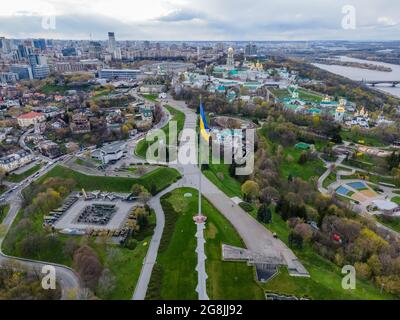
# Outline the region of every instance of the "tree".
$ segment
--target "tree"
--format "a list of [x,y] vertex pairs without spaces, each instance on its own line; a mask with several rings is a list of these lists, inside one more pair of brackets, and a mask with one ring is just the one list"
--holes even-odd
[[262,205],[261,205],[257,212],[257,220],[264,223],[271,223],[272,218],[272,214],[271,210],[268,205],[264,204]]
[[79,274],[81,278],[84,285],[90,289],[95,289],[98,283],[98,281],[102,273],[102,266],[98,257],[94,251],[89,247],[85,245],[76,250],[73,259],[73,267]]
[[145,189],[145,190],[139,193],[138,197],[143,203],[147,203],[150,199],[151,198],[151,194]]
[[300,235],[293,231],[292,230],[289,234],[288,238],[289,246],[292,247],[297,247],[298,249],[302,249],[303,245],[303,239]]
[[0,187],[4,186],[3,185],[3,182],[6,175],[6,171],[2,168],[0,168]]
[[133,196],[139,196],[140,193],[144,191],[145,191],[145,189],[142,185],[138,184],[134,184],[133,186],[132,184],[131,191]]
[[128,136],[129,132],[129,128],[128,125],[124,125],[121,127],[121,131],[124,136]]
[[307,160],[308,156],[307,158],[307,153],[303,151],[300,156],[298,162],[298,163],[302,165],[306,163],[308,159]]
[[270,224],[272,221],[272,212],[270,208],[271,207],[268,207],[266,212],[265,215],[265,223]]
[[244,182],[241,188],[241,190],[245,196],[245,198],[249,201],[258,197],[259,195],[259,186],[256,182],[251,180],[246,180],[248,181]]

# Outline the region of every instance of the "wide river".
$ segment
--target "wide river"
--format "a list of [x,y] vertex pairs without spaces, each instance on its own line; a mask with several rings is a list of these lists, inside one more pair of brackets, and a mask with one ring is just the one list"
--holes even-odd
[[[381,81],[384,80],[395,80],[400,81],[400,65],[397,65],[373,61],[363,60],[353,58],[345,57],[339,57],[343,61],[349,61],[354,62],[367,63],[389,67],[392,69],[392,72],[385,72],[365,69],[350,67],[334,65],[314,64],[316,66],[327,71],[343,76],[356,81],[369,80]],[[400,97],[400,84],[396,87],[391,87],[391,85],[381,84],[383,85],[377,85],[375,88],[388,93],[395,96]]]

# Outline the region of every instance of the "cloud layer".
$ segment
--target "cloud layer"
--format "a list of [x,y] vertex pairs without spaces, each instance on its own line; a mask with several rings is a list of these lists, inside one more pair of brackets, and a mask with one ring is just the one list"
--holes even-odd
[[[333,39],[356,40],[400,40],[400,2],[396,0],[353,0],[351,4],[355,7],[356,30],[346,30],[342,28],[343,6],[348,5],[348,1],[338,0],[211,0],[106,0],[39,0],[34,2],[25,0],[15,0],[0,7],[0,35],[22,38],[31,37],[44,37],[66,39],[88,39],[90,33],[94,39],[105,39],[108,31],[115,31],[118,40],[253,40],[328,40]],[[56,29],[46,29],[42,28],[42,18],[45,14],[56,16]]]

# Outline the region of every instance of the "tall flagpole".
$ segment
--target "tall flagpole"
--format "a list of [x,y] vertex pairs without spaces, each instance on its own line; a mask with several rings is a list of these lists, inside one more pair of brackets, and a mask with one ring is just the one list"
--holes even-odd
[[201,194],[202,186],[202,182],[201,175],[202,177],[201,168],[200,153],[201,135],[201,108],[200,110],[202,103],[202,97],[200,94],[199,116],[199,124],[198,143],[198,156],[199,174],[199,196],[198,203],[199,201],[198,208],[198,215],[201,216],[202,214],[201,208],[201,204],[202,192]]

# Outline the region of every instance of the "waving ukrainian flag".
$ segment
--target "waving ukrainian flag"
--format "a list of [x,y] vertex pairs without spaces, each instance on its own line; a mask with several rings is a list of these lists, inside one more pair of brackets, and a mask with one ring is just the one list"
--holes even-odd
[[209,128],[207,124],[206,117],[204,111],[203,105],[204,104],[200,103],[200,132],[203,138],[207,141],[209,141],[210,136],[209,133]]

